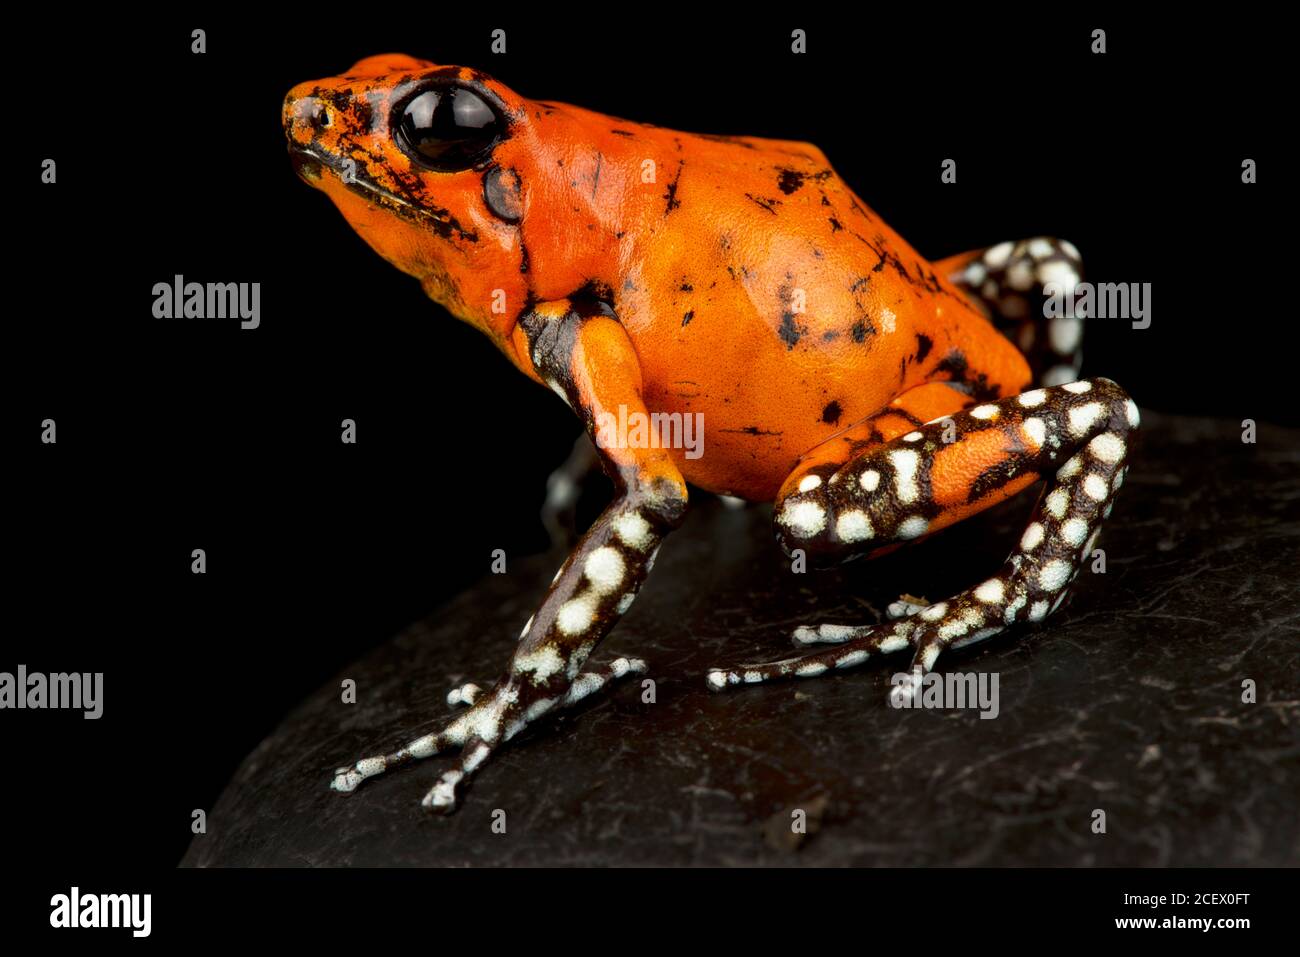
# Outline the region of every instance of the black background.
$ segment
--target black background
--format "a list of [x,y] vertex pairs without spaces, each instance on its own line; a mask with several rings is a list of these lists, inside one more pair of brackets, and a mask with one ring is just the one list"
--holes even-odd
[[[464,17],[444,8],[351,10],[335,16],[320,8],[240,20],[199,13],[139,22],[67,23],[54,14],[16,30],[9,100],[12,265],[5,368],[10,465],[8,598],[18,625],[6,630],[0,670],[105,671],[105,716],[97,722],[62,712],[7,712],[0,718],[10,771],[1,801],[14,855],[57,863],[50,876],[66,890],[68,866],[172,867],[189,841],[192,809],[209,807],[236,765],[297,701],[363,652],[487,572],[494,547],[516,556],[545,546],[537,514],[548,474],[580,431],[567,408],[510,368],[485,338],[455,321],[361,243],[328,201],[292,175],[278,121],[282,95],[296,82],[340,73],[363,56],[392,51],[484,69],[523,94],[688,130],[815,141],[858,194],[921,252],[933,258],[1028,235],[1059,234],[1079,245],[1092,280],[1153,284],[1153,326],[1137,332],[1122,320],[1089,324],[1085,372],[1116,378],[1144,408],[1275,422],[1297,420],[1281,396],[1294,374],[1290,277],[1272,237],[1282,216],[1278,59],[1265,26],[1130,23],[1109,15],[1047,22],[1041,12],[955,19],[936,11],[761,18],[621,7],[616,16]],[[192,280],[262,282],[262,324],[153,320],[151,286],[179,273]],[[793,26],[809,30],[808,55],[789,54]],[[338,442],[341,418],[358,420],[359,445]],[[39,184],[39,162],[58,160],[58,185]],[[39,422],[57,419],[58,445],[39,444]],[[1092,27],[1108,29],[1108,53],[1089,53]],[[489,53],[491,29],[507,29],[508,55]],[[1260,184],[1240,183],[1244,157],[1259,162]],[[940,184],[940,162],[958,159],[958,184]],[[207,549],[208,574],[189,573],[194,547]],[[207,29],[208,53],[190,54],[193,27]]]

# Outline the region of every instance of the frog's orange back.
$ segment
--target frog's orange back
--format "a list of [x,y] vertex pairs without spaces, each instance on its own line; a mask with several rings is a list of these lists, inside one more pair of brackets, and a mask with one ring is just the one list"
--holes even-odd
[[570,106],[547,104],[532,129],[551,133],[528,148],[530,157],[543,157],[528,201],[559,213],[522,224],[523,241],[538,272],[540,298],[562,296],[589,285],[608,298],[638,350],[649,407],[670,412],[703,412],[708,455],[677,462],[685,475],[701,487],[760,499],[770,497],[799,455],[842,427],[873,414],[902,392],[932,379],[961,380],[985,396],[1016,392],[1030,380],[1022,357],[943,276],[857,198],[814,145],[774,140],[703,136],[626,122]]

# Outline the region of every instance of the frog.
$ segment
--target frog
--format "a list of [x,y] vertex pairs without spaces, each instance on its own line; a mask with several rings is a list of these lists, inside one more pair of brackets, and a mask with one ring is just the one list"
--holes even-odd
[[[822,151],[808,142],[680,131],[521,95],[480,70],[387,53],[364,58],[341,75],[297,84],[283,100],[282,119],[292,165],[301,180],[324,193],[363,240],[453,316],[481,331],[516,369],[567,404],[581,421],[615,494],[564,560],[494,685],[452,688],[439,729],[337,768],[328,785],[344,794],[380,774],[438,754],[453,758],[420,802],[429,812],[451,813],[488,760],[523,729],[649,668],[643,659],[624,655],[597,662],[592,655],[645,586],[663,542],[684,522],[691,494],[710,493],[772,507],[774,537],[786,554],[812,568],[886,556],[1041,484],[1042,490],[1021,536],[998,571],[948,599],[895,601],[879,622],[799,624],[789,636],[795,651],[759,663],[719,663],[702,677],[712,691],[842,672],[880,656],[911,650],[912,666],[891,693],[912,695],[943,653],[1041,622],[1060,608],[1093,549],[1125,476],[1141,416],[1131,396],[1109,378],[1080,378],[1083,318],[1050,307],[1081,282],[1082,256],[1069,241],[1039,235],[928,261],[841,180]],[[702,447],[695,451],[605,433],[615,416],[699,415]]]

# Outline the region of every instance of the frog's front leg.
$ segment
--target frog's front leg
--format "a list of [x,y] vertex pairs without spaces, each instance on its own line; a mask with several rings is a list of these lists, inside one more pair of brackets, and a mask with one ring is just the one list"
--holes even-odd
[[454,808],[460,791],[496,748],[543,715],[579,701],[620,676],[646,670],[643,660],[623,657],[585,672],[581,669],[592,651],[629,607],[650,570],[662,539],[683,520],[687,501],[686,484],[664,448],[625,448],[600,431],[604,413],[649,416],[641,397],[641,375],[634,351],[621,325],[606,310],[577,308],[566,301],[540,304],[521,320],[515,343],[541,379],[562,396],[582,418],[616,487],[616,497],[582,538],[557,575],[536,614],[527,622],[505,673],[490,691],[473,694],[457,688],[455,698],[472,705],[438,732],[422,736],[390,754],[366,758],[336,772],[332,788],[349,792],[365,779],[411,761],[460,747],[459,764],[442,775],[421,803],[432,811],[447,812]]
[[[889,624],[804,626],[793,635],[797,645],[830,644],[833,648],[782,660],[711,670],[707,680],[713,689],[783,677],[810,677],[860,664],[872,656],[912,648],[914,669],[931,670],[943,649],[979,642],[1017,623],[1039,621],[1059,608],[1094,544],[1126,472],[1129,442],[1140,421],[1135,404],[1114,381],[1098,378],[1023,393],[947,415],[847,458],[833,455],[819,456],[816,449],[786,482],[775,508],[778,536],[786,550],[803,549],[811,562],[840,561],[920,538],[978,512],[1046,478],[1047,486],[1018,545],[1000,570],[980,584]],[[915,610],[902,603],[901,614]]]

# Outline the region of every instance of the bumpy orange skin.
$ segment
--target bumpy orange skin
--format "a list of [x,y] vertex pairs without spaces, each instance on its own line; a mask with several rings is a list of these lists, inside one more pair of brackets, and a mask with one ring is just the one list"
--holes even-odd
[[[685,133],[617,119],[572,106],[525,99],[490,77],[394,54],[364,59],[343,76],[302,84],[285,99],[285,123],[292,143],[355,161],[358,173],[420,211],[393,215],[403,203],[357,193],[328,168],[315,181],[368,243],[395,266],[420,279],[430,296],[489,335],[520,370],[538,379],[517,321],[534,304],[592,293],[610,303],[637,356],[644,405],[654,412],[703,413],[705,455],[693,459],[671,449],[672,460],[688,481],[709,490],[770,502],[803,453],[925,383],[960,379],[977,398],[1021,392],[1032,378],[1024,358],[947,278],[877,217],[834,172],[820,149],[804,143]],[[388,124],[393,105],[431,73],[455,75],[492,95],[510,120],[510,132],[481,168],[446,174],[416,167],[394,142]],[[998,450],[967,450],[963,466],[943,469],[934,493],[957,502],[967,476],[998,457]],[[504,175],[518,206],[518,223],[496,216],[484,198],[484,177]],[[968,405],[971,396],[946,388],[912,399],[922,420]],[[313,128],[302,111],[305,103],[327,104],[331,123]],[[614,364],[610,375],[634,374]]]

